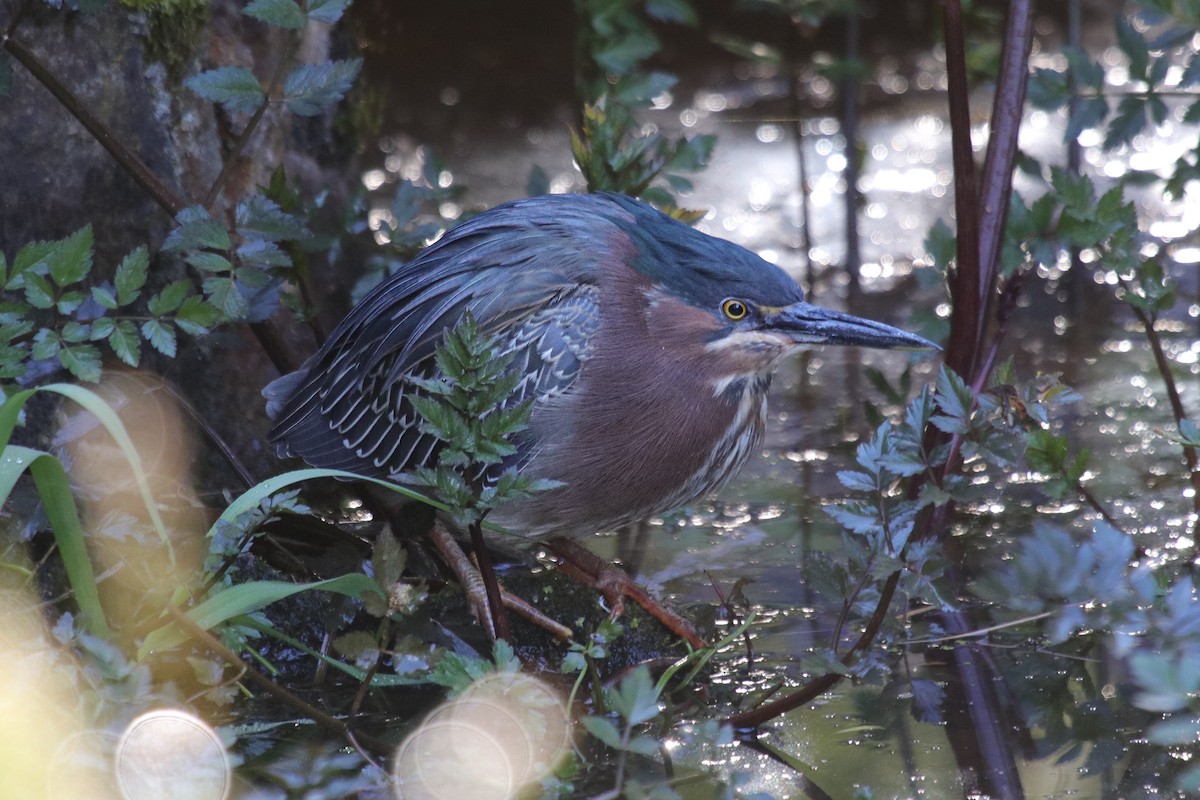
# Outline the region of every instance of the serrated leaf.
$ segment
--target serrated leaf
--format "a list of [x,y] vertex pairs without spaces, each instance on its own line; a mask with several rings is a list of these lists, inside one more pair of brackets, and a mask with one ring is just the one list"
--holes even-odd
[[186,80],[185,85],[194,92],[206,99],[219,103],[231,112],[253,113],[264,100],[263,90],[257,78],[249,70],[242,67],[225,66],[201,73]]
[[116,326],[116,321],[109,317],[102,317],[91,323],[88,338],[92,341],[99,341],[105,339],[112,333]]
[[696,11],[687,0],[648,0],[645,5],[645,10],[648,16],[659,21],[693,26],[697,25],[699,20]]
[[303,10],[292,0],[254,0],[243,9],[243,13],[271,25],[286,29],[298,30],[304,27],[306,19]]
[[244,263],[260,266],[277,267],[292,267],[292,261],[290,256],[282,250],[273,242],[261,239],[255,239],[246,242],[236,250],[237,256]]
[[161,249],[169,251],[204,248],[226,251],[231,245],[228,232],[223,225],[213,220],[206,209],[200,206],[194,206],[183,209],[176,217],[177,227],[170,232]]
[[249,308],[245,299],[232,279],[223,277],[221,278],[208,278],[203,281],[203,288],[208,302],[229,320],[238,320],[244,318]]
[[56,242],[54,247],[45,258],[50,276],[60,288],[82,280],[92,268],[93,248],[93,235],[91,226],[87,225],[69,236]]
[[50,309],[55,305],[54,291],[48,280],[32,271],[27,271],[21,277],[26,301],[35,308],[44,309]]
[[57,333],[50,329],[43,328],[34,335],[32,348],[30,354],[33,359],[38,361],[49,360],[56,356],[61,345]]
[[236,228],[244,237],[271,241],[308,239],[312,235],[298,218],[282,210],[278,204],[259,193],[238,204],[235,217]]
[[350,4],[350,0],[309,0],[307,17],[314,21],[333,24],[337,22]]
[[1146,76],[1149,58],[1149,48],[1144,36],[1134,28],[1130,20],[1123,15],[1118,14],[1115,22],[1117,42],[1119,47],[1129,60],[1129,67],[1130,77],[1135,80],[1144,80]]
[[285,79],[283,89],[284,102],[289,110],[301,116],[314,116],[323,112],[326,107],[342,99],[359,73],[362,65],[361,58],[343,61],[334,61],[317,64],[302,65],[294,69]]
[[159,320],[148,320],[141,325],[141,333],[154,349],[166,356],[173,358],[176,354],[177,343],[174,328],[167,322]]
[[58,352],[58,357],[60,362],[72,375],[81,380],[94,383],[99,381],[101,376],[101,359],[98,349],[92,345],[84,344],[69,348],[63,347]]
[[208,272],[230,272],[233,268],[232,262],[220,254],[208,251],[200,251],[187,255],[186,262],[197,269]]
[[56,302],[55,307],[58,313],[64,317],[73,315],[85,301],[88,295],[81,291],[75,290],[61,293]]
[[142,246],[127,254],[118,266],[114,278],[114,283],[116,291],[116,302],[118,306],[124,306],[134,301],[138,297],[147,277],[149,260],[147,247]]
[[638,63],[656,53],[660,47],[658,39],[649,30],[628,32],[624,36],[607,38],[601,48],[593,52],[592,59],[605,71],[620,75],[630,72]]
[[586,716],[580,721],[588,733],[609,747],[618,750],[622,748],[622,736],[612,721],[605,718],[593,716]]
[[129,320],[120,320],[108,338],[108,343],[117,357],[128,366],[136,368],[140,360],[140,340],[133,322]]
[[220,321],[221,312],[198,295],[191,295],[185,299],[175,315],[175,322],[180,329],[192,336],[201,336],[205,334]]
[[878,488],[875,481],[874,477],[866,473],[858,471],[845,470],[837,472],[837,477],[844,487],[852,491],[872,492]]
[[172,313],[179,308],[192,288],[191,280],[181,279],[166,286],[149,301],[148,308],[150,314],[157,317]]
[[90,338],[90,326],[81,323],[77,321],[72,320],[63,325],[60,332],[60,336],[64,342],[73,343],[84,342]]

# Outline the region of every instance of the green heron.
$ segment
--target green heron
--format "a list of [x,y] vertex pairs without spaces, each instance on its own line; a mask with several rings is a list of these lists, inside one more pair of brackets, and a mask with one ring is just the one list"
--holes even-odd
[[587,536],[670,511],[719,490],[751,456],[763,434],[767,393],[773,371],[783,357],[807,345],[834,344],[886,348],[933,348],[927,340],[896,328],[806,303],[801,288],[782,270],[737,245],[703,234],[639,201],[615,194],[542,196],[501,205],[460,224],[375,288],[340,324],[317,354],[299,371],[273,382],[265,392],[276,418],[269,437],[282,454],[298,456],[309,463],[392,480],[434,459],[439,442],[420,430],[406,377],[435,375],[434,353],[443,335],[468,309],[484,330],[498,335],[521,378],[517,399],[533,399],[529,427],[515,437],[516,452],[505,466],[559,482],[558,487],[497,509],[490,519],[536,538]]

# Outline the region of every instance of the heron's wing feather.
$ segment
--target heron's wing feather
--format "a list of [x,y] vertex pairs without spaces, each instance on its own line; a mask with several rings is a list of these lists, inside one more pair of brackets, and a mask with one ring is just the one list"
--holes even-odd
[[298,455],[313,464],[387,477],[433,461],[438,442],[419,431],[417,415],[408,398],[407,376],[432,377],[436,370],[433,354],[443,335],[469,309],[486,332],[497,335],[520,378],[514,401],[546,399],[568,390],[590,353],[590,341],[599,323],[596,253],[604,252],[595,220],[556,219],[532,224],[522,215],[491,213],[486,224],[465,223],[371,292],[342,322],[319,353],[304,366],[303,375],[277,381],[271,400],[280,409],[270,437],[282,452]]

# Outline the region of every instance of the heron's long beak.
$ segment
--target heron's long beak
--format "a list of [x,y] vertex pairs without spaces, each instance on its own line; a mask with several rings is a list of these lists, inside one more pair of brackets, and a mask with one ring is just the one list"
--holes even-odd
[[779,309],[765,318],[766,327],[789,336],[796,344],[835,344],[887,349],[941,349],[936,345],[921,337],[891,326],[845,313],[828,310],[805,302],[801,302]]

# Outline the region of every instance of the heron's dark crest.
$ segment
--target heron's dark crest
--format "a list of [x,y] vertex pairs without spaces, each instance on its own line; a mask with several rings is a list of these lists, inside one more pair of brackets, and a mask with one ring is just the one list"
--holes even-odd
[[533,399],[530,427],[519,435],[509,466],[564,484],[511,508],[498,509],[498,520],[531,535],[585,535],[666,511],[715,491],[745,463],[762,433],[769,376],[782,356],[804,344],[831,343],[886,347],[927,347],[930,343],[894,328],[809,305],[786,273],[739,246],[705,235],[631,198],[606,194],[546,196],[505,204],[461,224],[373,290],[335,330],[323,348],[298,372],[275,381],[264,391],[277,417],[269,438],[283,454],[297,455],[311,464],[392,479],[432,459],[439,443],[419,431],[406,376],[430,377],[436,369],[433,354],[444,333],[469,309],[485,331],[499,336],[521,379],[515,401]]

